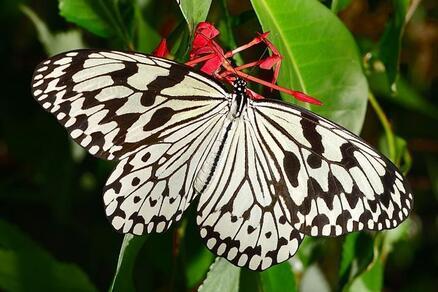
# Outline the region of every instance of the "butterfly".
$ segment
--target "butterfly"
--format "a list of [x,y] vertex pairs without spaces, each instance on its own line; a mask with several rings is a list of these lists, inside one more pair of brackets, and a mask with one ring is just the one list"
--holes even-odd
[[86,49],[63,53],[48,59],[37,66],[32,80],[32,89],[35,99],[65,127],[72,138],[94,156],[118,162],[105,185],[103,197],[106,215],[114,228],[121,233],[140,234],[166,231],[174,223],[180,220],[184,212],[193,201],[197,200],[197,223],[201,237],[210,250],[236,265],[255,270],[264,270],[293,256],[305,236],[335,236],[359,230],[380,230],[397,227],[409,214],[413,205],[412,192],[406,180],[394,165],[360,138],[341,126],[302,108],[272,99],[252,100],[245,94],[246,82],[237,78],[231,92],[218,81],[190,67],[165,59],[134,52],[95,50]]

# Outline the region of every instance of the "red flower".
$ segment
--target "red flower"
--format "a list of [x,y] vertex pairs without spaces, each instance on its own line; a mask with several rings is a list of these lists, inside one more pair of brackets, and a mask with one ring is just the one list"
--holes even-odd
[[[225,53],[221,46],[213,39],[219,35],[219,31],[211,24],[207,22],[202,22],[196,27],[192,44],[192,49],[190,53],[190,61],[186,62],[186,65],[193,66],[202,64],[200,70],[205,73],[212,75],[216,78],[231,84],[237,76],[251,82],[258,83],[262,85],[288,94],[293,96],[298,100],[320,105],[321,102],[301,92],[293,90],[276,85],[281,65],[282,57],[277,49],[267,38],[269,34],[268,32],[259,35],[246,44]],[[229,58],[238,53],[262,42],[270,50],[271,55],[263,59],[247,63],[237,67],[233,67]],[[273,79],[269,82],[255,77],[242,71],[246,69],[255,66],[267,70],[273,70]],[[261,99],[263,96],[247,88],[247,94],[254,99]]]
[[154,56],[161,57],[165,57],[169,55],[169,51],[167,47],[167,42],[165,38],[163,38],[160,42],[159,44],[152,53]]

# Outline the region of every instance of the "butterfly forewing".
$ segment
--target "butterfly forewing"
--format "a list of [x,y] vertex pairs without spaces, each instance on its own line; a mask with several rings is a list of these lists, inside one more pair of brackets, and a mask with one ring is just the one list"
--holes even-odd
[[65,53],[55,56],[40,64],[35,71],[32,87],[35,98],[45,109],[55,115],[60,122],[66,127],[72,138],[94,155],[108,159],[118,159],[131,154],[142,145],[156,143],[168,129],[178,125],[182,126],[202,116],[224,102],[227,93],[217,83],[213,83],[203,76],[193,72],[186,66],[163,59],[141,54],[112,51],[79,50]]
[[167,229],[173,221],[179,220],[183,212],[195,196],[193,182],[215,139],[215,133],[220,131],[229,106],[229,96],[220,85],[180,64],[167,60],[141,54],[112,51],[79,50],[60,54],[40,64],[36,69],[33,80],[33,93],[38,102],[64,125],[72,137],[91,153],[99,157],[121,160],[107,182],[104,192],[104,200],[107,215],[115,229],[121,232],[139,234],[155,231],[161,232]]

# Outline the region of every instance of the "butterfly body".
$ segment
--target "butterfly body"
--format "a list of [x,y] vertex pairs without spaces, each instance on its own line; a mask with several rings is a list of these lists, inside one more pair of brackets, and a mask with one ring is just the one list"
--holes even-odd
[[209,249],[237,265],[256,270],[262,270],[293,256],[305,235],[318,236],[334,236],[361,230],[381,230],[395,227],[409,215],[413,200],[409,185],[394,165],[361,139],[344,128],[306,110],[275,100],[252,100],[245,95],[245,81],[237,79],[232,94],[215,80],[184,65],[164,59],[138,53],[114,51],[81,50],[59,54],[40,64],[35,71],[32,88],[36,100],[64,126],[75,141],[97,157],[118,161],[106,184],[103,197],[106,215],[113,226],[118,232],[138,234],[166,231],[174,222],[179,221],[187,207],[197,198],[197,220],[202,238]]

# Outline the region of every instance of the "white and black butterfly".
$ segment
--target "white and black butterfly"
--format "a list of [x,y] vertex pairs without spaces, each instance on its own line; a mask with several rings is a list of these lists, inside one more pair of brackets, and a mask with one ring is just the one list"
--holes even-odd
[[165,231],[175,222],[179,220],[191,202],[199,195],[197,218],[201,236],[210,250],[237,265],[256,270],[263,270],[294,255],[304,236],[333,236],[360,230],[381,230],[395,227],[407,217],[413,205],[413,197],[407,182],[392,163],[348,130],[308,111],[276,100],[253,100],[246,97],[244,80],[236,80],[232,94],[215,80],[184,65],[160,58],[133,52],[89,50],[79,50],[56,55],[36,67],[32,85],[34,97],[47,111],[51,112],[68,131],[75,141],[99,158],[119,161],[106,184],[104,192],[105,211],[114,228],[120,232],[138,234]]

